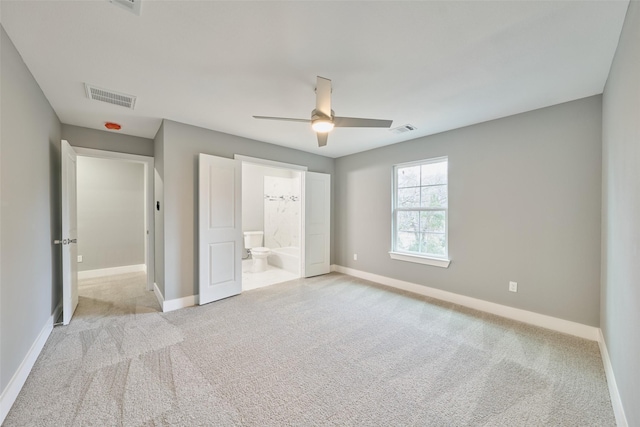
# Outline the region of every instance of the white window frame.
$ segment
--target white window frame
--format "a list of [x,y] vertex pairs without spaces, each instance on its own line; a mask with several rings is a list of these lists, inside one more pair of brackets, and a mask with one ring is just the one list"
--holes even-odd
[[[448,256],[449,252],[449,243],[448,230],[449,226],[448,213],[448,203],[446,208],[397,208],[397,201],[398,191],[397,172],[399,168],[437,163],[447,161],[447,201],[449,193],[449,166],[448,157],[445,156],[398,164],[394,165],[392,169],[393,176],[392,195],[392,235],[391,250],[389,254],[392,259],[435,266],[439,267],[448,268],[451,261]],[[419,254],[411,252],[396,251],[397,217],[399,211],[442,211],[443,209],[445,213],[445,253],[444,257],[433,255]]]

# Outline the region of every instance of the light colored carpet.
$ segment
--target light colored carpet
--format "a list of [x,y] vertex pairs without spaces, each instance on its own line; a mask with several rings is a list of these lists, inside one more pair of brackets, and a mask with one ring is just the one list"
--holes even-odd
[[398,292],[364,281],[336,273],[309,279],[301,279],[251,291],[209,305],[160,314],[153,293],[145,291],[143,275],[123,275],[109,283],[83,282],[78,312],[69,326],[55,328],[4,425],[9,426],[232,426],[325,425],[410,426],[615,426],[598,344],[417,296]]

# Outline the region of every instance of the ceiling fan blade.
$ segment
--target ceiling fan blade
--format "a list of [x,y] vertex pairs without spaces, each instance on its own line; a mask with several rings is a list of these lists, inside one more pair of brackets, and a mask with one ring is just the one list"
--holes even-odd
[[317,75],[316,94],[316,112],[321,114],[327,117],[331,117],[331,80],[318,76]]
[[335,127],[361,127],[384,128],[390,128],[393,121],[392,120],[370,119],[362,118],[340,117],[334,117],[333,123]]
[[319,131],[317,134],[318,144],[318,146],[321,147],[326,146],[328,138],[328,132],[320,133]]
[[307,119],[287,118],[280,117],[260,116],[253,116],[254,118],[259,119],[273,120],[286,121],[302,122],[307,123],[311,123],[311,120]]

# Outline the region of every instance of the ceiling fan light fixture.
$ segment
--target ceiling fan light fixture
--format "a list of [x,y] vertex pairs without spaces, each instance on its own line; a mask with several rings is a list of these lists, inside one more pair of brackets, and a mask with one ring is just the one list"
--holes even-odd
[[391,120],[372,119],[352,117],[345,117],[335,116],[334,112],[331,108],[331,80],[317,76],[316,94],[316,107],[311,113],[311,120],[294,118],[259,116],[252,116],[257,119],[279,120],[310,123],[314,132],[315,130],[319,148],[327,145],[328,134],[335,127],[368,128],[390,128],[393,121]]
[[334,128],[334,125],[332,121],[328,119],[317,119],[313,121],[312,126],[313,130],[320,133],[326,133],[330,131]]

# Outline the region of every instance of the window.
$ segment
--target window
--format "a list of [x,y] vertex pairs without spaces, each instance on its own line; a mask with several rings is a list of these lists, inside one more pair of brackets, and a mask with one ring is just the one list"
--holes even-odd
[[449,266],[447,233],[448,229],[448,160],[447,157],[402,164],[394,166],[393,221],[393,237],[391,258],[447,267]]

